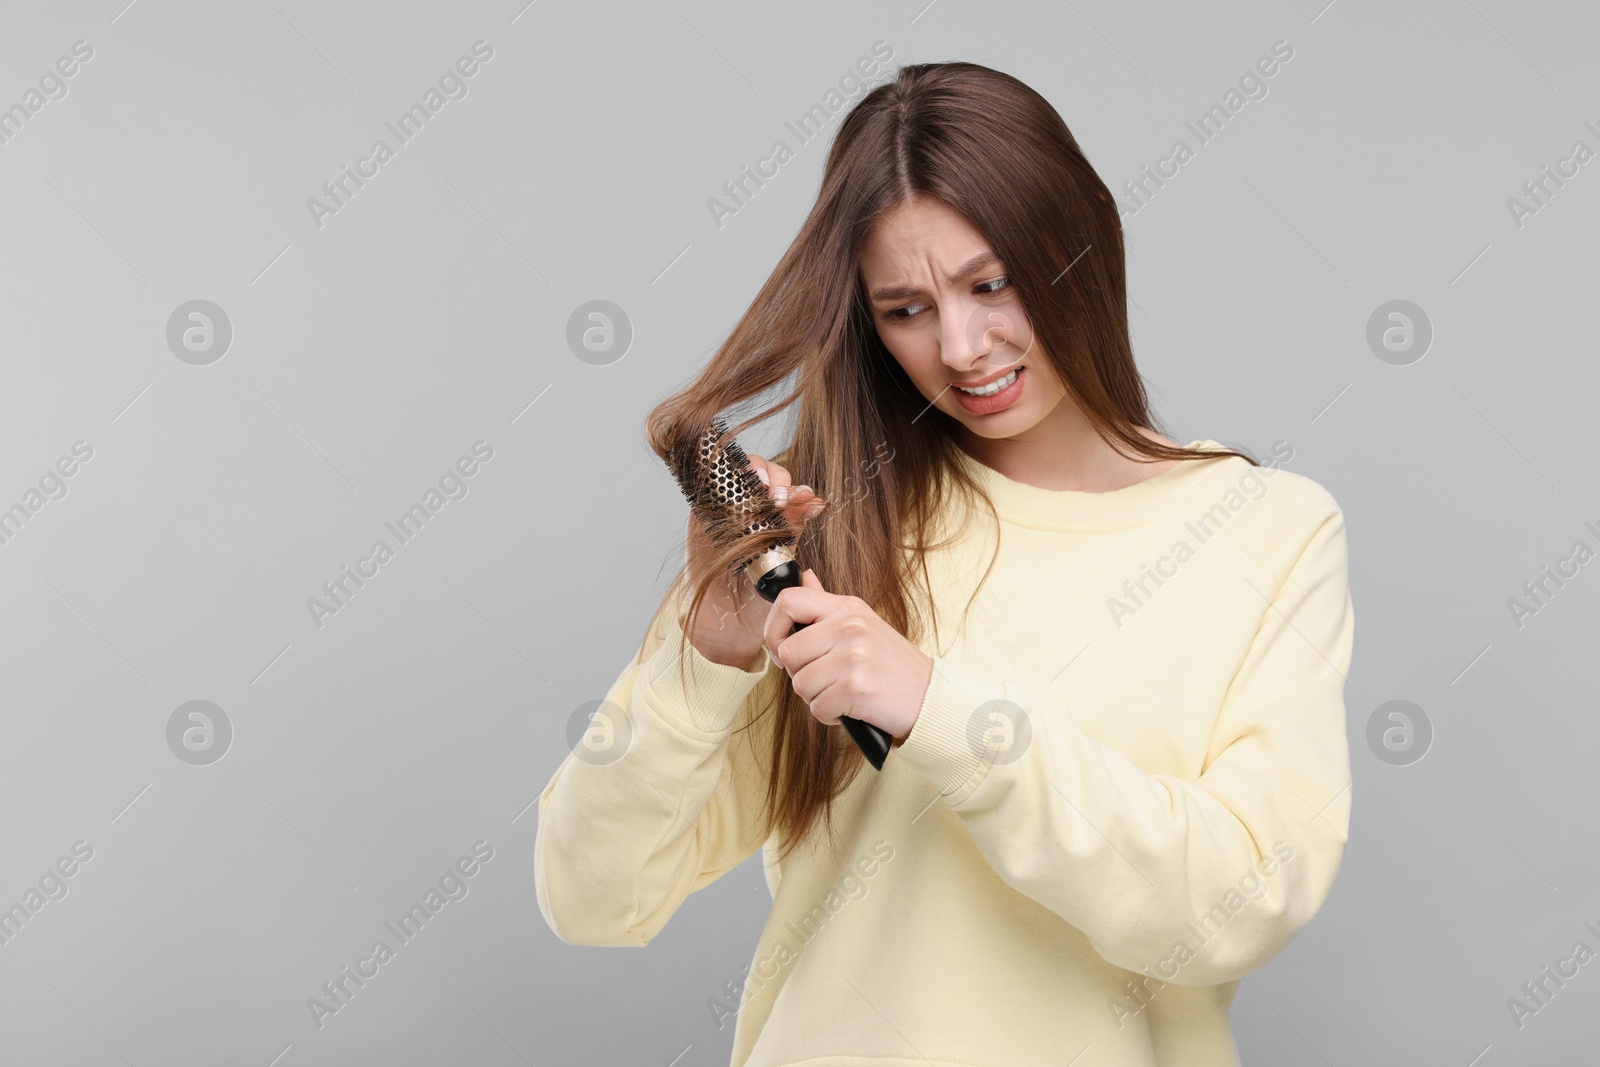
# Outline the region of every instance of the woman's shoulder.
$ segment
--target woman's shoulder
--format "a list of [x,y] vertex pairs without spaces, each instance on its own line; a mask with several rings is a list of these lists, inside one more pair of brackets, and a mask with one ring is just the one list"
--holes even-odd
[[1317,537],[1342,539],[1344,532],[1343,510],[1334,495],[1321,481],[1302,471],[1290,469],[1286,459],[1276,456],[1262,457],[1256,465],[1239,456],[1225,456],[1213,461],[1210,472],[1194,486],[1189,498],[1196,511],[1196,520],[1214,525],[1223,524],[1261,560],[1275,570],[1297,559]]

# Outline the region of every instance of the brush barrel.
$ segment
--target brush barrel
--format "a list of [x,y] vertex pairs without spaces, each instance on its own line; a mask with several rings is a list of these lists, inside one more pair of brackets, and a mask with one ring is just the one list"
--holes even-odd
[[[891,749],[892,739],[888,733],[875,725],[847,716],[841,716],[840,721],[875,770],[881,770],[885,760]],[[775,601],[781,590],[802,585],[803,568],[791,558],[778,563],[751,580],[758,594],[769,602]],[[748,571],[754,571],[773,561],[765,555],[749,567]],[[797,623],[791,633],[810,625],[807,623]]]

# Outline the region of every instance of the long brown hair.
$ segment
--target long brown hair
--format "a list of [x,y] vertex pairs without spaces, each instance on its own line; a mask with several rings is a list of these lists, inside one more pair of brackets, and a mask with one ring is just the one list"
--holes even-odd
[[[849,501],[805,526],[795,553],[831,593],[855,595],[915,643],[923,625],[909,595],[915,568],[937,544],[928,537],[951,492],[993,508],[957,461],[953,418],[929,405],[877,336],[858,271],[857,253],[878,217],[917,194],[937,198],[966,217],[997,253],[1033,328],[1036,350],[1050,360],[1068,395],[1108,443],[1154,462],[1242,453],[1189,451],[1152,441],[1137,430],[1155,429],[1131,347],[1127,322],[1124,254],[1118,206],[1056,111],[1041,95],[1010,75],[968,61],[904,65],[895,80],[873,89],[844,117],[828,155],[817,200],[799,233],[726,340],[695,379],[650,412],[646,425],[647,443],[664,460],[723,413],[798,375],[787,397],[729,427],[732,435],[798,403],[792,444],[772,458],[830,502]],[[819,723],[789,685],[783,684],[768,728],[766,826],[779,829],[780,855],[787,856],[821,814],[832,835],[832,803],[866,763],[845,732]],[[781,541],[780,533],[754,536],[741,546],[720,551],[696,584],[683,630],[690,634],[709,586],[739,559]],[[686,571],[679,570],[673,589],[685,589]]]

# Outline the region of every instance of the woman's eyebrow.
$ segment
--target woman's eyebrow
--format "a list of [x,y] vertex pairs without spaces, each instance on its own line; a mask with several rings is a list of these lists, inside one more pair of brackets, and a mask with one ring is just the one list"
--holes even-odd
[[[998,257],[992,250],[976,254],[958,268],[955,274],[947,277],[948,284],[955,285],[988,266],[998,262]],[[873,302],[902,299],[920,295],[922,290],[917,287],[900,285],[880,287],[872,291],[871,298]]]

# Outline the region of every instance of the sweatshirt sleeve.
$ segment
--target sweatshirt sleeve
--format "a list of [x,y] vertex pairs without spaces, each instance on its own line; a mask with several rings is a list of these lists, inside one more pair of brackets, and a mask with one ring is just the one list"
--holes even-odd
[[[1315,529],[1264,608],[1256,635],[1222,703],[1202,773],[1195,779],[1150,773],[1085,734],[1064,709],[1037,699],[1021,683],[979,680],[937,657],[917,722],[896,753],[937,787],[1001,879],[1082,930],[1097,953],[1113,965],[1182,985],[1215,985],[1238,979],[1272,960],[1312,918],[1330,893],[1347,842],[1351,781],[1343,692],[1352,651],[1353,629],[1343,515],[1324,489],[1325,507],[1307,523]],[[1031,733],[1026,748],[1008,762],[987,753],[981,739],[968,740],[972,713],[986,702],[1004,699],[1021,708]]]
[[610,743],[624,746],[621,758],[598,758],[582,747],[569,752],[539,796],[535,867],[536,900],[547,923],[562,941],[574,945],[643,946],[661,930],[688,894],[705,887],[752,855],[766,839],[761,827],[766,786],[765,753],[754,728],[736,734],[773,694],[781,677],[764,646],[756,666],[748,671],[706,659],[690,643],[686,652],[687,683],[680,679],[678,646],[683,630],[683,601],[671,596],[657,614],[644,647],[609,689],[599,714],[607,714]]

